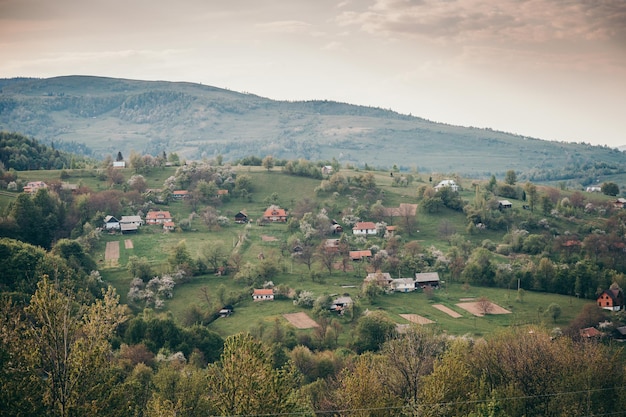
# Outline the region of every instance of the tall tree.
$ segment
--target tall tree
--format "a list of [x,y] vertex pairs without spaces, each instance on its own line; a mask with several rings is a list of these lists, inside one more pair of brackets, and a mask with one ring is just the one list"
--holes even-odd
[[503,181],[507,184],[512,186],[516,184],[517,180],[517,176],[515,171],[513,170],[508,170],[505,175],[505,180]]
[[80,304],[71,292],[58,289],[56,285],[44,277],[25,311],[27,320],[24,345],[18,347],[30,351],[32,364],[45,378],[45,389],[44,400],[54,414],[62,417],[74,415],[98,414],[106,409],[107,391],[113,388],[104,382],[108,379],[106,375],[111,366],[109,357],[111,349],[109,341],[117,327],[124,320],[124,307],[119,304],[119,298],[112,288],[105,292],[102,298],[90,305]]
[[272,415],[283,414],[314,415],[307,402],[299,393],[297,375],[294,368],[290,366],[278,370],[273,367],[270,353],[268,348],[248,334],[237,334],[226,339],[222,356],[217,363],[209,365],[208,372],[208,393],[211,404],[219,415]]

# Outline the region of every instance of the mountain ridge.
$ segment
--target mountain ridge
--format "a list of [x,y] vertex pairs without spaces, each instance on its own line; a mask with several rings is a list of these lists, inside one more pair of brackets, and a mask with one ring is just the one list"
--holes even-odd
[[343,164],[384,168],[396,167],[424,172],[452,172],[475,177],[499,174],[511,169],[521,173],[543,172],[542,176],[565,177],[545,172],[600,162],[614,166],[626,166],[626,156],[615,148],[549,141],[488,129],[449,125],[384,109],[323,100],[299,101],[281,101],[206,85],[186,82],[150,81],[75,75],[49,78],[16,78],[0,80],[0,130],[15,131],[71,152],[71,143],[88,146],[94,158],[134,151],[156,155],[162,152],[176,152],[188,159],[211,158],[221,154],[226,161],[253,155],[270,155],[282,159],[337,160]]

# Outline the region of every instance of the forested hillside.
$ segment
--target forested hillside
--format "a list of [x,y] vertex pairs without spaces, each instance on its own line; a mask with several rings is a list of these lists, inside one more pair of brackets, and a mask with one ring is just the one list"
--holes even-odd
[[0,79],[0,130],[19,132],[60,149],[102,158],[120,151],[127,155],[133,150],[142,154],[179,153],[183,158],[196,160],[221,156],[226,161],[234,161],[252,155],[271,155],[279,159],[337,160],[343,165],[389,169],[395,166],[404,171],[455,173],[476,178],[487,178],[493,174],[500,176],[512,168],[524,179],[535,181],[565,181],[585,185],[596,181],[598,177],[623,173],[626,162],[625,153],[604,147],[554,142],[491,130],[446,125],[387,110],[326,101],[286,102],[190,83],[154,82],[79,76],[69,76],[46,79]]
[[28,138],[20,134],[0,131],[0,163],[2,163],[5,169],[12,169],[18,171],[46,169],[47,170],[52,169],[75,168],[79,166],[84,166],[84,162],[88,159],[83,156],[60,151],[52,146],[45,145],[34,139]]

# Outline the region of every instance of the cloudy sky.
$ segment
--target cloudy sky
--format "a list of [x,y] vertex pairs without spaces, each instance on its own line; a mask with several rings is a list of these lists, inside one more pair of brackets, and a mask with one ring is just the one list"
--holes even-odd
[[39,77],[79,74],[141,79],[196,82],[281,100],[325,99],[386,108],[444,123],[490,128],[544,139],[618,146],[626,145],[626,0],[315,0],[0,0],[0,77],[32,76]]

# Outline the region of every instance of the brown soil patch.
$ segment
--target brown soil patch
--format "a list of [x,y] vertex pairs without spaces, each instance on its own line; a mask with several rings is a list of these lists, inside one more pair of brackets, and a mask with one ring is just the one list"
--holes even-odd
[[295,327],[299,329],[306,329],[310,328],[319,327],[318,323],[312,319],[304,312],[300,312],[298,313],[293,313],[283,314],[283,317],[291,323]]
[[455,311],[441,304],[434,304],[433,307],[445,313],[454,318],[458,318],[462,317],[462,315]]
[[434,321],[418,315],[416,314],[399,314],[399,316],[413,323],[422,324],[429,324],[434,323]]
[[[469,302],[465,303],[459,303],[455,305],[467,311],[476,316],[482,317],[483,315],[478,302]],[[511,312],[494,303],[490,303],[490,310],[488,314],[510,314]]]
[[126,239],[124,243],[125,245],[125,249],[133,249],[134,247],[132,240],[128,239]]
[[107,242],[105,252],[105,261],[108,266],[116,266],[118,263],[119,255],[120,251],[119,246],[119,240],[114,242]]
[[261,237],[262,241],[266,242],[270,242],[277,241],[279,240],[275,237],[266,235],[262,235]]

